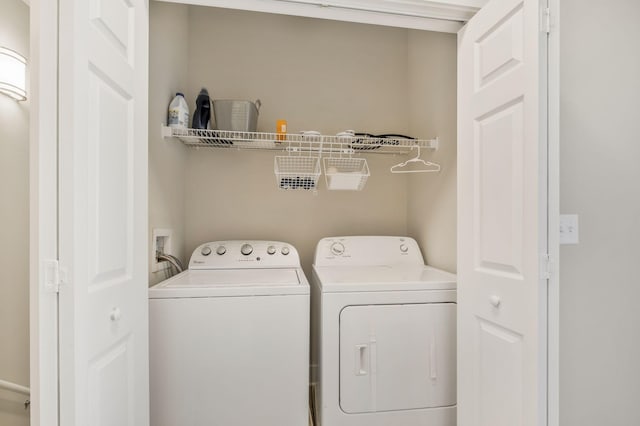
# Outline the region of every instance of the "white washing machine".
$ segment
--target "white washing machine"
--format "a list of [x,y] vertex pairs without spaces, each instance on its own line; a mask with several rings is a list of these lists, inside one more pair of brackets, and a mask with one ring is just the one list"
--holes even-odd
[[315,385],[316,419],[320,426],[456,426],[456,275],[425,266],[417,243],[408,237],[337,237],[322,239],[317,245],[312,277],[312,381]]
[[149,289],[150,307],[150,382],[151,426],[203,425],[245,426],[252,425],[277,426],[302,426],[308,423],[309,345],[309,285],[301,268],[298,252],[290,244],[268,241],[223,241],[203,244],[194,251],[187,270]]

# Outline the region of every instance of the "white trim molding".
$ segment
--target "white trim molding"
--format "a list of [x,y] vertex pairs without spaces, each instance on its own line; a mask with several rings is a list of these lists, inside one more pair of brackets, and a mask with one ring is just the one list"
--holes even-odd
[[548,68],[548,136],[549,140],[548,149],[548,206],[549,254],[554,263],[548,289],[548,415],[547,426],[560,426],[560,408],[560,304],[560,254],[559,231],[560,203],[560,64],[560,0],[549,0],[548,5],[550,16],[548,53],[549,57]]
[[450,0],[436,1],[414,0],[259,0],[159,0],[166,2],[244,10],[316,18],[414,29],[456,33],[479,9],[486,0]]
[[58,186],[58,150],[58,1],[42,0],[31,0],[30,11],[30,119],[30,232],[29,236],[30,262],[30,426],[59,426],[58,417],[58,294],[45,289],[44,261],[58,258]]

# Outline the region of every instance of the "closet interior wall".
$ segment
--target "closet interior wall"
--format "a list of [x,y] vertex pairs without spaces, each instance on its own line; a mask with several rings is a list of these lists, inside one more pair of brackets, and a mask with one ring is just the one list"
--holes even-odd
[[149,145],[149,254],[149,276],[150,286],[168,278],[167,271],[152,272],[153,255],[152,248],[153,228],[172,229],[172,255],[188,260],[190,253],[184,252],[185,206],[185,177],[187,150],[175,140],[161,138],[160,133],[161,125],[166,124],[168,104],[176,92],[184,90],[185,83],[188,79],[187,67],[188,57],[188,6],[155,2],[151,1],[150,5],[149,40]]
[[[315,246],[319,238],[335,235],[413,235],[425,251],[432,236],[436,236],[435,244],[442,244],[446,253],[438,256],[436,246],[429,247],[433,265],[454,271],[455,265],[455,35],[288,16],[151,2],[151,27],[150,148],[150,182],[167,171],[171,184],[166,192],[158,184],[150,193],[150,227],[184,230],[183,238],[174,238],[174,247],[181,247],[180,255],[186,262],[192,250],[204,241],[235,239],[260,239],[288,241],[299,249],[305,271],[309,273]],[[290,133],[313,129],[329,135],[348,129],[373,133],[401,133],[423,138],[441,136],[443,148],[439,153],[423,153],[424,158],[438,158],[449,171],[417,177],[390,174],[389,168],[407,157],[403,156],[367,154],[371,175],[363,191],[327,191],[321,175],[318,192],[278,190],[273,169],[274,152],[227,149],[186,149],[177,139],[161,139],[158,120],[166,119],[166,107],[177,90],[184,90],[192,113],[195,108],[194,101],[201,87],[206,87],[213,99],[262,99],[257,131],[274,132],[276,120],[287,119]],[[446,202],[439,210],[429,203]],[[438,188],[438,181],[446,183],[447,189]],[[166,39],[176,34],[179,41]],[[167,164],[174,155],[176,164]],[[437,79],[425,84],[421,79]],[[436,110],[436,117],[426,117]],[[429,62],[432,50],[435,57]]]
[[410,133],[418,135],[436,134],[443,142],[439,150],[431,155],[430,159],[442,165],[440,173],[423,173],[410,175],[408,183],[408,234],[417,240],[427,263],[435,267],[456,273],[457,183],[457,131],[457,39],[455,34],[429,32],[410,30],[408,40]]

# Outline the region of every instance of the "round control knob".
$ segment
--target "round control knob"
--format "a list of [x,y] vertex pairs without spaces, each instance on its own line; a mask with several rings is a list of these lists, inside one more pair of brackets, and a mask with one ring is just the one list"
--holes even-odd
[[220,255],[224,255],[226,252],[226,247],[224,246],[219,246],[216,251],[217,254]]
[[342,243],[336,242],[332,244],[330,248],[331,253],[337,256],[341,256],[344,253],[345,249],[344,245]]
[[408,251],[408,246],[405,244],[401,244],[400,247],[400,251],[403,253],[407,253]]
[[270,255],[274,255],[276,252],[276,248],[273,246],[268,246],[267,251],[268,254]]
[[209,256],[212,252],[211,248],[208,246],[204,246],[201,250],[201,254],[204,256]]
[[253,251],[253,247],[249,244],[243,244],[241,248],[241,253],[246,256],[251,254]]
[[286,247],[282,247],[281,251],[282,255],[286,255],[285,256],[289,254],[290,253],[290,249],[289,248],[285,246]]

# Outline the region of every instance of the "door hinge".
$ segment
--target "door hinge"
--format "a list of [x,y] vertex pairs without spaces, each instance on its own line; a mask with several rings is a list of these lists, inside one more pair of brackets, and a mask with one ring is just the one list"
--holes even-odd
[[544,280],[548,280],[552,277],[553,271],[553,260],[550,255],[545,253],[540,255],[540,279]]
[[45,291],[53,293],[59,293],[61,286],[65,283],[66,275],[66,270],[60,267],[58,260],[45,260],[43,267],[44,287]]
[[550,34],[551,26],[551,21],[550,8],[548,7],[543,10],[542,29],[542,31],[546,33],[546,34]]

